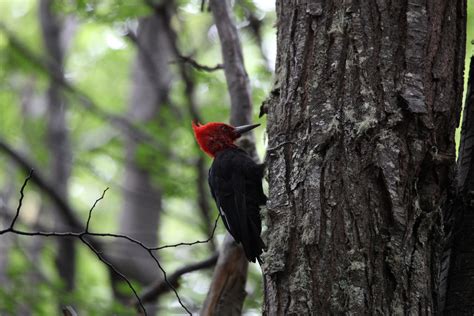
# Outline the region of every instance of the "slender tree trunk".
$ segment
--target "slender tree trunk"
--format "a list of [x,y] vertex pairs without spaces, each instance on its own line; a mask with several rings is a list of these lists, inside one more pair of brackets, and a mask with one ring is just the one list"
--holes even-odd
[[[168,64],[170,59],[170,45],[163,25],[164,21],[155,15],[140,19],[137,36],[130,34],[137,47],[137,54],[133,68],[133,83],[129,105],[128,116],[134,121],[146,125],[156,125],[160,124],[158,116],[160,109],[167,100],[171,79],[170,69]],[[126,156],[123,198],[123,206],[120,221],[120,232],[136,239],[147,245],[152,246],[158,244],[158,235],[159,219],[162,208],[162,193],[154,174],[154,165],[159,163],[154,149],[149,148],[144,144],[140,144],[132,137],[126,137]],[[161,277],[156,264],[147,252],[128,242],[118,241],[117,248],[112,255],[117,254],[121,269],[129,276],[144,284],[149,284]]]
[[[71,168],[72,155],[66,119],[66,100],[61,92],[61,87],[52,79],[48,88],[46,97],[47,109],[47,144],[50,154],[49,168],[52,182],[56,190],[63,198],[67,199],[68,195],[68,185]],[[56,15],[53,8],[54,0],[41,0],[39,7],[39,14],[48,63],[51,72],[56,73],[62,76],[65,50],[69,41],[72,36],[73,28],[68,27],[67,24],[76,24],[71,20],[67,20]],[[73,290],[75,285],[75,266],[76,257],[75,242],[71,239],[62,238],[58,240],[58,253],[56,257],[56,264],[59,274],[63,280],[67,291]],[[63,221],[56,215],[59,211],[52,206],[51,207],[55,212],[55,225],[59,231],[71,231],[71,227],[64,225]]]
[[278,0],[277,5],[278,46],[276,71],[277,80],[269,101],[268,123],[269,147],[267,156],[269,191],[267,222],[268,230],[268,250],[265,257],[265,315],[295,315],[351,313],[361,315],[434,314],[437,310],[437,294],[443,219],[441,212],[453,174],[455,159],[454,133],[460,111],[465,38],[465,1],[312,1],[290,1]]
[[450,259],[449,272],[447,281],[446,300],[444,315],[474,315],[474,278],[473,278],[474,266],[474,157],[474,57],[471,57],[471,65],[469,76],[467,96],[464,110],[458,163],[457,186],[457,197],[453,209],[454,224],[453,235],[453,243],[451,248],[449,248],[448,254],[451,254]]

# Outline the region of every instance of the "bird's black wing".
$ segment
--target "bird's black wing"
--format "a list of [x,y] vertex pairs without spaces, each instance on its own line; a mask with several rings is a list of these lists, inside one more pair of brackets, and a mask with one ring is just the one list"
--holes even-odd
[[262,178],[261,166],[254,163],[251,159],[244,151],[237,149],[229,149],[217,155],[209,172],[209,182],[210,188],[226,227],[235,240],[243,245],[247,258],[251,261],[258,259],[264,245],[260,237],[261,230],[260,205],[265,204],[266,200],[261,184]]
[[[222,175],[222,166],[213,163],[209,173],[209,184],[219,212],[228,231],[232,235],[236,242],[241,242],[241,238],[242,226],[245,226],[244,223],[245,214],[241,214],[238,210],[242,207],[240,202],[242,195],[239,191],[241,191],[241,185],[242,181],[239,181],[238,176],[233,176],[231,168],[229,175]],[[234,187],[234,181],[238,184],[240,188]],[[234,191],[238,191],[236,195]],[[235,197],[239,197],[237,201]]]
[[[212,166],[209,170],[208,178],[208,182],[209,186],[212,196],[215,201],[220,215],[223,221],[224,225],[229,232],[236,241],[239,241],[235,235],[233,234],[226,215],[221,206],[221,204],[216,196],[214,189],[214,187],[220,187],[219,181],[214,174]],[[219,194],[220,192],[222,190],[219,190]]]

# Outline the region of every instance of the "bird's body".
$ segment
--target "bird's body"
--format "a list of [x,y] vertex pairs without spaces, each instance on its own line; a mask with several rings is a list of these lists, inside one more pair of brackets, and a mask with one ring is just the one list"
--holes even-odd
[[218,152],[209,171],[209,184],[212,194],[223,220],[224,224],[229,232],[233,237],[235,241],[242,244],[247,258],[251,261],[260,260],[260,256],[265,245],[260,237],[261,231],[261,225],[260,206],[265,204],[267,199],[262,188],[263,166],[255,163],[243,150],[236,148],[231,148]]
[[[200,147],[214,159],[210,169],[208,179],[211,192],[225,226],[236,242],[241,243],[248,260],[253,262],[257,259],[261,263],[260,256],[265,246],[260,236],[261,232],[261,223],[260,206],[265,205],[267,198],[262,189],[263,166],[254,162],[246,152],[234,145],[233,141],[246,131],[252,129],[247,126],[240,130],[231,126],[220,123],[210,123],[202,126],[193,125],[194,130]],[[219,132],[224,133],[227,131],[229,138],[215,135]],[[221,124],[225,127],[210,124]],[[205,129],[208,124],[211,128]]]

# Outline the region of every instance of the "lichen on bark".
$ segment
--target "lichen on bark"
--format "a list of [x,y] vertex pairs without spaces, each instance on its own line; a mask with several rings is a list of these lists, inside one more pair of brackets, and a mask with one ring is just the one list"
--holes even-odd
[[453,177],[454,155],[454,132],[459,115],[463,60],[465,1],[428,3],[422,1],[394,2],[379,0],[369,2],[349,1],[281,1],[277,2],[277,81],[267,102],[269,146],[267,157],[269,189],[269,200],[267,205],[268,247],[263,268],[266,284],[264,313],[268,315],[349,314],[430,314],[436,312],[439,253],[442,236],[442,207],[447,197],[447,187]]

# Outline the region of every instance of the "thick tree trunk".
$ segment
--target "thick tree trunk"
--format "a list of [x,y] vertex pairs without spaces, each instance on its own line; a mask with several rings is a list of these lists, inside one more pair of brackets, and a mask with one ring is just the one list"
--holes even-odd
[[467,96],[463,115],[463,119],[460,148],[459,152],[457,182],[457,191],[458,195],[453,210],[455,221],[453,232],[453,243],[447,254],[451,254],[450,260],[449,273],[447,281],[446,300],[444,315],[473,315],[474,313],[474,238],[474,70],[473,57],[471,57],[471,66],[469,76]]
[[277,81],[270,97],[268,119],[269,148],[267,156],[269,188],[269,198],[267,220],[269,249],[265,257],[265,314],[270,315],[294,314],[298,315],[351,313],[356,314],[431,314],[437,311],[437,291],[442,234],[442,208],[453,173],[455,158],[454,133],[460,110],[464,53],[465,1],[344,1],[290,1],[278,0],[277,5],[278,25]]

